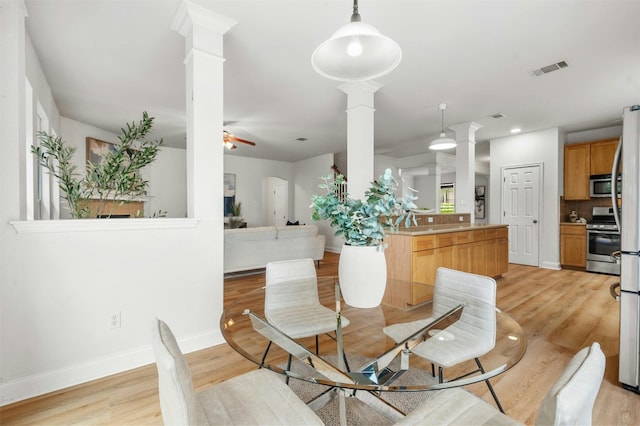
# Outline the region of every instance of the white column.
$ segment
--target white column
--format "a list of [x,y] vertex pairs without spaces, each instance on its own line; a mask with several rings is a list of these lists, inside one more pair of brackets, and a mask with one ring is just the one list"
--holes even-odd
[[171,28],[185,37],[186,100],[187,128],[186,154],[187,158],[187,213],[189,217],[212,219],[219,221],[222,230],[223,216],[223,146],[222,142],[223,126],[223,35],[238,23],[190,1],[183,1],[179,6]]
[[475,193],[474,189],[475,185],[475,132],[482,127],[479,123],[470,122],[448,127],[456,133],[456,168],[455,191],[455,213],[471,213],[471,222],[474,222],[473,214],[475,205]]
[[363,199],[366,191],[370,186],[371,181],[375,180],[374,171],[374,95],[383,85],[374,81],[365,81],[367,82],[349,83],[344,84],[338,87],[347,95],[347,171],[343,171],[348,177],[348,191],[351,198],[358,199]]
[[[26,49],[25,18],[27,14],[23,0],[2,1],[0,8],[0,80],[0,106],[0,201],[1,234],[5,232],[11,232],[8,220],[27,219],[26,178],[27,174],[26,163],[33,159],[26,144],[26,117],[25,72],[26,64],[25,53]],[[0,234],[0,240],[4,238]]]

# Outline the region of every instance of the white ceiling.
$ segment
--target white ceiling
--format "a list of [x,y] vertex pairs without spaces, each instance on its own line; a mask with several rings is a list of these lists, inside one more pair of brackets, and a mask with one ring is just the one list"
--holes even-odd
[[[441,119],[438,104],[446,102],[445,127],[474,120],[483,126],[476,134],[478,152],[488,154],[488,139],[508,135],[511,127],[521,127],[526,132],[556,127],[568,132],[619,125],[623,106],[640,103],[640,1],[586,0],[433,1],[363,0],[359,2],[362,19],[399,43],[404,56],[397,69],[377,80],[385,86],[375,94],[375,151],[397,158],[424,152],[429,141],[440,133]],[[172,146],[185,146],[184,39],[170,28],[179,0],[26,0],[28,30],[62,116],[116,132],[127,122],[139,119],[143,110],[156,117],[155,134]],[[336,88],[341,83],[320,77],[310,65],[312,51],[351,17],[351,0],[318,1],[314,0],[237,0],[229,1],[199,1],[207,7],[239,22],[225,38],[224,128],[239,137],[256,141],[256,148],[241,144],[230,155],[290,161],[346,150],[346,95]],[[533,78],[531,70],[565,60],[569,68]],[[488,115],[502,112],[506,117],[496,120]]]

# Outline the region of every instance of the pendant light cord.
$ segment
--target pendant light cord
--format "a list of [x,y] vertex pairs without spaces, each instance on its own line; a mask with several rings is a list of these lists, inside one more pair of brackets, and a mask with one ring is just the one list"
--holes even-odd
[[361,22],[361,18],[358,11],[358,0],[354,0],[353,11],[350,22]]

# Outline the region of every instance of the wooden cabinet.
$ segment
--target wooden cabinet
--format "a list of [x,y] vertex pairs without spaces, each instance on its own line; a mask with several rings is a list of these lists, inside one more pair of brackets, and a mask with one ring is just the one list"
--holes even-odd
[[586,231],[586,225],[566,224],[560,224],[560,263],[564,266],[570,266],[583,268],[586,267],[587,240]]
[[589,181],[591,175],[611,174],[613,162],[618,143],[618,138],[613,138],[584,143],[565,145],[564,152],[564,196],[565,200],[590,200]]
[[609,139],[590,143],[590,174],[592,175],[611,174],[613,162],[619,139],[615,138],[616,139]]
[[465,230],[453,230],[449,232],[422,235],[396,234],[387,235],[385,240],[388,245],[385,254],[387,265],[387,289],[382,303],[404,308],[410,305],[415,305],[431,299],[432,286],[435,282],[436,269],[440,266],[483,275],[497,277],[508,270],[508,233],[506,225],[487,229]]
[[586,143],[578,144],[566,145],[564,149],[564,196],[565,200],[586,200],[590,199],[589,186],[591,160],[590,153],[590,144]]

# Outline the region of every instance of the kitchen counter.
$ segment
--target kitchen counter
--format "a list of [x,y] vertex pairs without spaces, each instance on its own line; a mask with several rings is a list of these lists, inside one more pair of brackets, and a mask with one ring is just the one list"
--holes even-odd
[[565,226],[565,225],[574,226],[586,226],[586,223],[576,222],[561,222],[560,225]]
[[414,226],[407,228],[402,228],[394,235],[408,235],[413,236],[434,234],[478,230],[498,228],[506,227],[506,224],[481,224],[462,223],[458,224],[425,225]]
[[506,224],[494,225],[461,223],[457,224],[424,225],[403,229],[397,233],[390,233],[384,238],[387,245],[385,252],[388,281],[383,303],[403,308],[421,303],[431,299],[431,287],[435,282],[437,267],[444,267],[487,276],[496,277],[508,271],[508,228]]

